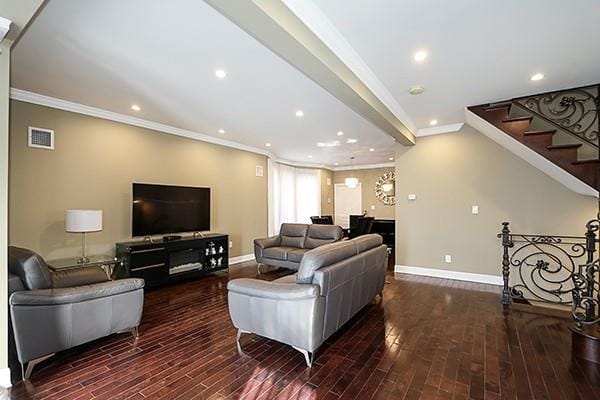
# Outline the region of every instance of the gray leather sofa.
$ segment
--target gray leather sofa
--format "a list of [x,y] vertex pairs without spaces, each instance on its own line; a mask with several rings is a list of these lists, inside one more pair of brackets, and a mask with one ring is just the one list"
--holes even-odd
[[348,240],[322,246],[305,253],[303,257],[297,274],[284,277],[274,281],[265,281],[254,279],[235,279],[228,283],[229,312],[234,325],[238,330],[237,338],[238,352],[243,353],[239,341],[241,333],[252,333],[290,345],[304,354],[308,366],[311,367],[314,352],[321,344],[377,295],[382,296],[387,267],[387,246],[383,245],[381,235],[371,234]]
[[[9,300],[12,330],[14,334],[10,343],[14,346],[21,369],[23,379],[28,379],[34,366],[55,353],[117,332],[130,331],[137,337],[137,329],[142,315],[144,281],[140,279],[126,279],[111,281],[100,267],[95,268],[91,267],[53,272],[39,255],[29,250],[16,247],[9,247]],[[23,369],[27,363],[27,372]]]
[[341,227],[336,225],[316,225],[285,223],[281,225],[280,234],[267,238],[254,240],[254,246],[255,258],[258,264],[258,271],[260,275],[260,264],[276,266],[294,270],[298,270],[299,266],[304,254],[310,250],[326,244],[341,240],[343,235],[343,231]]

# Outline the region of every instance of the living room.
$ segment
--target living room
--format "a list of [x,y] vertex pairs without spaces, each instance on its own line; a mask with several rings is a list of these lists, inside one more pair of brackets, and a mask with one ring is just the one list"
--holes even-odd
[[[7,266],[0,277],[5,286],[0,385],[10,388],[10,398],[254,398],[538,398],[554,393],[559,398],[595,399],[600,393],[597,377],[600,349],[597,296],[598,141],[599,107],[598,38],[582,28],[595,30],[599,6],[587,0],[578,8],[556,2],[436,5],[429,2],[385,3],[368,6],[332,0],[316,2],[229,2],[57,1],[25,0],[0,5],[2,78],[1,180],[0,256]],[[547,19],[561,28],[525,42],[519,35],[541,29]]]

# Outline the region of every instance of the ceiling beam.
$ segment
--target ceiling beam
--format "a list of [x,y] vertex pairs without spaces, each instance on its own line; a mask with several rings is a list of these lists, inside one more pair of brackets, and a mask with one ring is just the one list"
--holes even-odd
[[356,112],[391,136],[398,142],[406,146],[414,145],[416,129],[406,114],[383,85],[330,22],[310,0],[253,0],[249,1],[205,0],[205,2],[274,52]]

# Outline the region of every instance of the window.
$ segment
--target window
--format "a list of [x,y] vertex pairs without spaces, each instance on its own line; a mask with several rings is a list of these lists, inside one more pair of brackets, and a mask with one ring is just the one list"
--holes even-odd
[[316,169],[297,168],[278,163],[269,158],[268,165],[268,195],[269,235],[274,235],[278,233],[282,223],[310,223],[310,216],[320,215],[321,199],[321,183],[320,170]]

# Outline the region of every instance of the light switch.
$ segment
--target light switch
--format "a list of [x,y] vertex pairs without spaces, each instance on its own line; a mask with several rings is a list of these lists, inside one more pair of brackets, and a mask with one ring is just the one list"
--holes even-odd
[[451,263],[452,261],[452,256],[450,254],[446,254],[445,257],[445,262],[447,263]]
[[264,175],[264,167],[260,165],[256,165],[255,171],[255,175],[258,177],[263,177]]
[[331,203],[331,199],[329,196],[327,199],[327,203],[330,204]]
[[477,215],[479,213],[479,209],[478,205],[473,205],[472,208],[472,214]]
[[415,201],[416,199],[416,194],[408,194],[408,200],[411,201]]
[[331,178],[328,177],[327,180],[327,185],[330,186],[331,186]]
[[375,210],[375,205],[372,205],[370,206],[371,210]]

